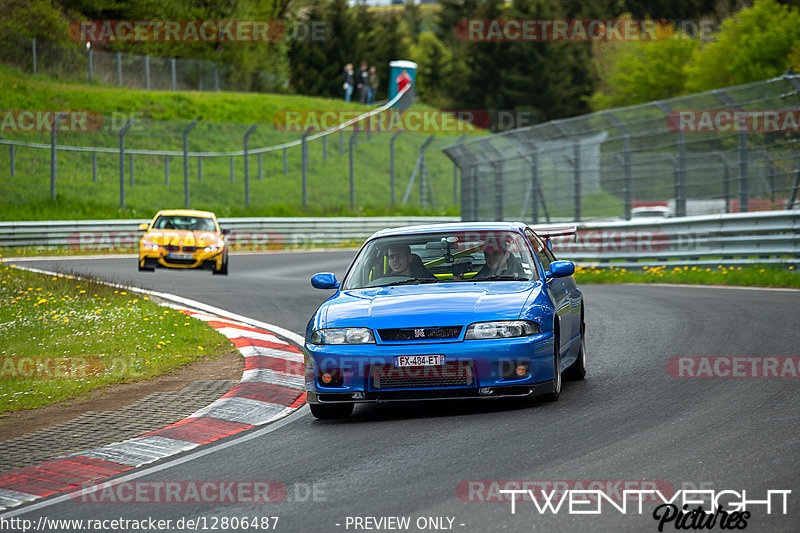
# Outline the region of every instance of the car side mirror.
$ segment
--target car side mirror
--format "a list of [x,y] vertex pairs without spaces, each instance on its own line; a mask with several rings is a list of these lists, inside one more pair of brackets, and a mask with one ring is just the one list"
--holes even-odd
[[337,289],[340,285],[334,273],[324,272],[322,273],[318,273],[313,275],[311,279],[311,283],[314,288],[321,289]]
[[148,223],[141,223],[140,225],[139,223],[138,229],[141,231],[146,231],[148,228]]
[[567,277],[572,275],[575,271],[575,265],[570,261],[566,261],[562,260],[552,262],[549,269],[546,273],[546,278],[554,278]]

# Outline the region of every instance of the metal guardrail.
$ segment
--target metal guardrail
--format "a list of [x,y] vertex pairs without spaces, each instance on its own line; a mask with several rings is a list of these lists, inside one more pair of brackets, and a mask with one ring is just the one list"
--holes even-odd
[[[375,217],[367,218],[322,217],[318,218],[219,218],[221,228],[231,230],[228,240],[234,248],[273,249],[340,244],[351,242],[359,245],[374,232],[385,228],[421,224],[430,224],[459,221],[460,217]],[[137,229],[140,223],[148,222],[152,219],[130,219],[122,220],[54,221],[0,222],[0,247],[31,247],[93,251],[122,250],[138,251],[138,241],[143,233]]]
[[639,221],[619,221],[579,223],[576,237],[553,239],[554,252],[560,257],[589,265],[627,267],[653,266],[666,264],[670,266],[700,265],[781,264],[800,264],[800,210],[790,210],[658,219],[643,219]]
[[[750,263],[800,264],[800,210],[791,210],[630,221],[579,223],[577,235],[569,238],[553,238],[553,245],[557,256],[588,265],[635,267],[662,265],[738,265]],[[232,231],[228,238],[234,249],[258,250],[311,247],[349,243],[359,245],[374,232],[385,228],[409,225],[459,222],[459,217],[384,217],[362,218],[325,217],[321,218],[220,218],[220,226]],[[150,220],[128,220],[52,221],[40,222],[0,222],[0,247],[32,247],[40,249],[66,249],[85,252],[120,251],[136,251],[141,233],[137,228],[140,223]]]

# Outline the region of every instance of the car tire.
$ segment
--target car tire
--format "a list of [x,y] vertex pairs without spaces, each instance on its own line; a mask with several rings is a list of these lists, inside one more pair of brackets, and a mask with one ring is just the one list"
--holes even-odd
[[545,396],[545,400],[551,402],[557,401],[559,399],[562,386],[562,374],[560,370],[560,359],[558,339],[557,338],[554,342],[554,352],[553,356],[554,366],[553,390]]
[[[137,261],[138,271],[143,272],[154,272],[156,268],[152,267],[146,267]],[[146,264],[146,260],[145,263],[143,264]]]
[[580,350],[576,361],[566,370],[565,375],[566,379],[573,381],[583,380],[586,374],[585,347],[585,324],[581,322]]
[[354,403],[339,403],[335,404],[309,404],[312,415],[316,418],[321,420],[345,418],[349,417],[352,413],[354,408]]
[[219,270],[215,269],[211,271],[215,275],[228,275],[228,258],[226,254],[223,259],[221,268]]

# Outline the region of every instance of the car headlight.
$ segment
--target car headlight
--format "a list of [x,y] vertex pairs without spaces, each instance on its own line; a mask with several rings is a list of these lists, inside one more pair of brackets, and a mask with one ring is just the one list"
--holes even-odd
[[313,332],[311,339],[311,344],[360,344],[375,343],[374,337],[372,331],[367,328],[331,328],[317,330]]
[[538,324],[528,321],[516,320],[518,321],[504,321],[475,323],[470,325],[467,329],[464,340],[490,339],[520,337],[532,335],[540,332]]
[[159,247],[156,243],[150,241],[144,240],[142,240],[141,245],[142,243],[142,247],[146,250],[150,250],[157,251]]
[[222,249],[224,245],[224,242],[220,241],[216,242],[218,243],[208,245],[203,249],[207,253],[214,253]]

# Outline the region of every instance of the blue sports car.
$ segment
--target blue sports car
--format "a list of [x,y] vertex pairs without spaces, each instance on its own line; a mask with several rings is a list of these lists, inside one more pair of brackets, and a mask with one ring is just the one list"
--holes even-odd
[[312,414],[320,419],[348,417],[357,403],[464,398],[527,397],[541,395],[556,401],[561,393],[562,377],[581,380],[585,376],[584,309],[582,296],[573,279],[574,263],[555,260],[548,238],[573,232],[564,228],[535,231],[521,223],[489,222],[416,226],[382,230],[372,235],[361,247],[340,283],[332,273],[315,273],[310,282],[318,289],[337,289],[311,317],[306,330],[304,349],[305,385]]

